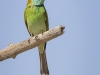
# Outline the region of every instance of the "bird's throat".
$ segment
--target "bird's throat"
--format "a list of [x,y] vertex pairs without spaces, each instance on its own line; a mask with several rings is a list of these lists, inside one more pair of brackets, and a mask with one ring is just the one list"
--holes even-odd
[[36,5],[44,5],[44,0],[32,0],[33,4]]

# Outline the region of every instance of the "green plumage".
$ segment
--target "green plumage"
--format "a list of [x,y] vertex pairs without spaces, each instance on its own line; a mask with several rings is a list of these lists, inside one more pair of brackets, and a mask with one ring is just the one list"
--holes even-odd
[[[37,35],[44,32],[48,30],[48,19],[46,11],[44,6],[40,6],[42,7],[38,6],[30,5],[31,6],[27,6],[27,8],[25,10],[24,17],[26,25],[28,31],[31,36],[33,35]],[[46,44],[41,44],[43,45],[41,45],[38,47],[40,52],[43,53],[44,47],[45,46],[42,46]]]
[[[42,33],[48,30],[49,29],[48,24],[48,18],[47,13],[45,9],[44,5],[35,5],[31,3],[29,4],[28,4],[25,10],[24,14],[24,18],[27,29],[31,37],[32,36],[37,35]],[[46,46],[46,43],[44,43],[38,46],[38,47],[40,58],[40,64],[41,74],[45,73],[48,74],[49,72],[47,63],[46,58],[45,50]]]

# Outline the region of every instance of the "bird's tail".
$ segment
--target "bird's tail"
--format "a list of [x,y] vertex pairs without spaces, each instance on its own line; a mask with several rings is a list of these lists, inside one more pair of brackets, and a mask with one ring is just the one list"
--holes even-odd
[[45,46],[44,47],[44,51],[41,53],[39,50],[40,62],[40,73],[43,74],[49,74],[48,66],[46,58],[46,54],[45,47],[46,49],[46,44],[44,44]]

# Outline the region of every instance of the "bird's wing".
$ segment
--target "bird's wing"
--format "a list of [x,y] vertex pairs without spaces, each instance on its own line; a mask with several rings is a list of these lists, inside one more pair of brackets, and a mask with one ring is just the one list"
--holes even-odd
[[28,29],[27,18],[27,11],[28,7],[27,7],[24,12],[24,22],[25,20],[26,27],[31,37],[31,34]]
[[45,12],[45,18],[46,30],[47,32],[49,29],[49,24],[48,19],[48,15],[46,10],[44,6]]

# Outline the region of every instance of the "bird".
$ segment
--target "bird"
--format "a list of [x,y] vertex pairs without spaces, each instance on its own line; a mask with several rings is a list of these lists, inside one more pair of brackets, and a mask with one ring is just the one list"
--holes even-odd
[[[25,10],[24,11],[24,19],[27,30],[29,33],[31,37],[32,37],[39,34],[44,34],[42,33],[49,30],[48,15],[44,5],[44,1],[46,0],[28,0],[26,6]],[[40,73],[43,74],[49,74],[48,66],[46,56],[46,43],[42,43],[42,44],[38,46],[39,55],[40,61]]]

